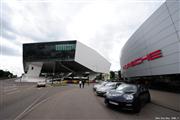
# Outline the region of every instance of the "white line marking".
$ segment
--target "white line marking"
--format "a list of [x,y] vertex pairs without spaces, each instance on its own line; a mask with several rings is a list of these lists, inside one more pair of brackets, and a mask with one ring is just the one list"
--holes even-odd
[[[14,120],[21,120],[25,115],[32,111],[31,111],[41,104],[47,101],[49,99],[56,95],[60,93],[58,93],[52,96],[50,96],[41,101],[40,102],[36,103],[36,100],[20,114]],[[47,94],[48,91],[45,94],[43,94],[44,95]],[[39,97],[40,98],[41,96]],[[43,97],[43,96],[42,96]],[[37,101],[38,101],[38,100]],[[35,103],[36,103],[36,104]]]
[[47,94],[48,91],[47,91],[39,97],[30,105],[21,113],[13,120],[19,120],[24,116],[26,112],[28,112],[31,108],[32,107],[35,105],[38,100],[40,100],[40,98],[41,98],[46,94]]
[[14,88],[5,89],[2,91],[7,92],[17,90],[17,86],[16,88],[12,87]]
[[19,90],[15,91],[13,91],[5,94],[9,95],[20,92]]
[[0,93],[0,94],[5,95],[9,95],[20,92],[24,92],[25,90],[29,90],[35,86],[31,86],[31,87],[26,88],[22,90],[21,89],[23,88],[15,88],[17,89],[13,88],[15,89],[10,89],[7,91],[5,90],[1,90],[4,92]]
[[[22,90],[28,90],[32,88],[34,88],[34,86],[29,87]],[[21,87],[20,89],[22,89]]]
[[[19,120],[23,118],[23,117],[37,107],[41,104],[45,102],[49,99],[51,98],[51,96],[41,101],[30,108],[24,113],[22,115],[20,118],[20,119],[17,120]],[[16,119],[15,118],[15,120],[16,120]]]
[[17,87],[17,85],[6,85],[8,86],[4,86],[3,89],[7,89],[15,87]]

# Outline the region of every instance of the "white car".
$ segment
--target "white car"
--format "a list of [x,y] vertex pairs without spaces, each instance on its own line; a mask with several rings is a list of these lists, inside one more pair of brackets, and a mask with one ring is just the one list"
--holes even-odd
[[103,86],[109,82],[102,82],[98,84],[96,84],[93,86],[93,90],[96,91],[96,89],[97,89],[102,86]]
[[37,83],[37,87],[45,87],[46,86],[46,82],[44,81],[38,81]]
[[122,83],[120,82],[108,82],[107,84],[96,89],[96,94],[100,96],[106,96],[106,93],[111,90],[115,89]]

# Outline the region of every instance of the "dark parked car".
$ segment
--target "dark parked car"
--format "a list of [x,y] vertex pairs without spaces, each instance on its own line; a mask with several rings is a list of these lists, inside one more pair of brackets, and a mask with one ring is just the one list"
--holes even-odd
[[151,99],[150,94],[148,88],[143,85],[141,85],[127,84],[124,83],[120,85],[117,89],[110,91],[106,93],[105,102],[106,105],[112,105],[110,104],[118,106],[124,109],[133,110],[135,112],[140,112],[142,106],[146,103],[150,102]]

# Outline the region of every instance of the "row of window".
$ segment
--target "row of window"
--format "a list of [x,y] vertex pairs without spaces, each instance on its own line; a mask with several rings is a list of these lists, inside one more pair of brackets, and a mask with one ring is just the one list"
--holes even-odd
[[61,45],[56,45],[55,47],[56,51],[68,51],[75,50],[76,45],[74,44],[59,44]]

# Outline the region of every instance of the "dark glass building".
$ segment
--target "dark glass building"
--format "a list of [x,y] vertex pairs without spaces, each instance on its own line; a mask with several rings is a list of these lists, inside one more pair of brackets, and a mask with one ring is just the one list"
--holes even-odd
[[81,74],[86,72],[93,73],[106,73],[108,72],[110,67],[110,63],[98,53],[92,49],[79,42],[75,40],[71,40],[73,41],[59,41],[51,42],[31,43],[23,44],[23,57],[24,71],[26,76],[33,77],[38,77],[42,75],[43,74],[56,74],[67,73],[65,74],[72,73]]
[[73,61],[75,56],[76,41],[64,41],[62,42],[52,42],[42,43],[26,44],[23,45],[23,57],[25,61],[45,61],[49,60],[54,61]]

